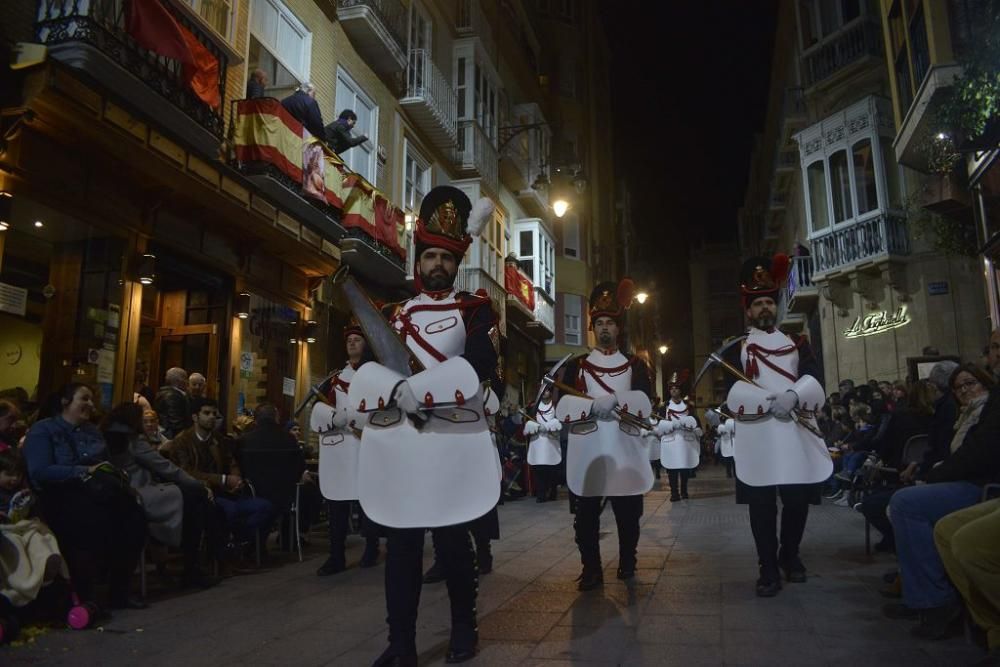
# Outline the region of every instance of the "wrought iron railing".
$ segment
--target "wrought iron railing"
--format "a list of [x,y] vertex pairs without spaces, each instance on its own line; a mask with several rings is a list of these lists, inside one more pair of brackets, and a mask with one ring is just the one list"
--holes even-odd
[[859,17],[848,23],[844,27],[821,40],[816,44],[804,50],[802,57],[804,78],[807,86],[812,86],[831,76],[840,69],[867,56],[882,56],[882,36],[881,27],[878,21],[864,17]]
[[474,169],[481,177],[484,184],[495,194],[498,190],[498,155],[493,143],[476,121],[459,121],[457,161],[462,168],[469,169]]
[[93,46],[144,83],[152,91],[165,99],[221,140],[224,134],[224,117],[226,80],[228,65],[228,57],[197,23],[168,3],[163,5],[177,22],[191,33],[208,52],[218,60],[219,79],[218,84],[220,104],[214,109],[195,94],[190,87],[181,62],[155,53],[139,45],[126,31],[125,0],[39,0],[37,14],[36,33],[40,42],[50,47],[75,42],[80,42]]
[[554,304],[551,299],[541,287],[535,287],[535,304],[534,315],[536,320],[544,326],[550,332],[555,332],[555,311]]
[[813,271],[813,260],[811,256],[794,256],[792,260],[787,282],[786,292],[788,301],[792,299],[796,293],[803,289],[809,289],[813,287],[812,277]]
[[884,214],[832,230],[811,240],[813,265],[816,275],[864,261],[875,260],[893,255],[909,255],[910,245],[905,216],[890,213]]
[[450,136],[454,137],[456,133],[457,99],[455,92],[447,80],[432,60],[431,53],[426,49],[411,49],[408,55],[408,65],[406,75],[406,98],[422,98],[433,111],[434,114]]
[[338,0],[338,8],[350,8],[362,6],[369,8],[385,27],[401,50],[405,50],[406,42],[407,11],[399,0]]

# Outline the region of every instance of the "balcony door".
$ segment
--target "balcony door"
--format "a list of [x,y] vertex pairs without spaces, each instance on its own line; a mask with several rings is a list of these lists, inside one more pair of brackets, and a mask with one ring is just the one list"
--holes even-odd
[[432,24],[424,9],[415,1],[410,4],[408,45],[409,53],[409,81],[411,89],[417,94],[422,95],[427,82],[428,70],[426,66],[431,58],[431,36]]
[[357,122],[353,130],[354,136],[363,135],[368,136],[368,141],[345,152],[341,157],[349,169],[362,175],[375,186],[379,185],[375,180],[375,167],[376,161],[375,150],[378,140],[378,108],[371,97],[351,78],[343,68],[338,68],[335,98],[335,113],[337,114],[346,109],[352,109],[357,115]]

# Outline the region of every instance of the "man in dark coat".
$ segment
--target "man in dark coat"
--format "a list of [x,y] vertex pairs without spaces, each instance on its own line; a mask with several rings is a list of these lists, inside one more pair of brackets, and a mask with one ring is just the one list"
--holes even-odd
[[303,82],[293,94],[281,100],[281,104],[292,117],[299,121],[314,138],[325,139],[325,130],[321,111],[315,97],[315,86],[308,82]]
[[250,76],[247,84],[246,99],[255,99],[267,96],[266,87],[268,84],[268,78],[266,72],[262,69],[256,69]]
[[354,147],[362,144],[369,139],[366,135],[355,137],[350,134],[357,122],[357,115],[351,109],[344,109],[336,121],[326,126],[325,131],[326,140],[332,150],[339,155]]
[[175,438],[178,434],[191,426],[193,422],[189,403],[188,388],[188,374],[183,368],[173,367],[166,372],[164,385],[157,394],[154,403],[155,410],[158,414],[166,436],[171,439]]

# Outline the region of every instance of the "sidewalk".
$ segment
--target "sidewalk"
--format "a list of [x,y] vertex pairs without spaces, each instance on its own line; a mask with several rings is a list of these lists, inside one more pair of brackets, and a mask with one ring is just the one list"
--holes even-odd
[[[566,501],[538,505],[530,498],[500,507],[502,540],[494,544],[495,571],[481,580],[479,601],[481,653],[470,665],[760,665],[964,665],[982,656],[961,638],[938,643],[911,640],[908,622],[885,620],[881,615],[880,576],[895,564],[890,556],[864,556],[862,518],[850,510],[829,505],[812,508],[801,555],[811,573],[808,584],[787,585],[776,599],[755,598],[756,560],[745,507],[734,505],[731,485],[719,468],[709,467],[691,481],[691,501],[671,504],[660,484],[646,498],[636,584],[630,588],[615,579],[617,543],[610,506],[602,518],[602,550],[607,571],[605,589],[578,594],[574,580],[581,570]],[[355,568],[334,577],[318,579],[313,572],[322,561],[323,534],[315,534],[306,563],[292,562],[274,570],[227,580],[215,589],[154,602],[148,610],[121,612],[101,631],[51,631],[29,647],[0,649],[0,664],[30,665],[340,665],[356,667],[370,664],[386,646],[382,566],[365,571]],[[442,665],[448,637],[448,605],[444,583],[424,587],[418,633],[421,664]],[[362,547],[360,540],[351,539],[347,562],[356,563]],[[426,540],[425,565],[430,563],[430,538]]]

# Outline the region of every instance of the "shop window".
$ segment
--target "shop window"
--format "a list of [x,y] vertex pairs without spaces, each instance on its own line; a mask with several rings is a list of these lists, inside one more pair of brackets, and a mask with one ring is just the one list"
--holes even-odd
[[878,208],[878,201],[876,183],[876,173],[870,139],[865,139],[856,143],[852,149],[856,196],[859,216]]
[[838,151],[829,158],[831,189],[834,222],[842,222],[853,216],[850,180],[846,151]]
[[807,172],[808,192],[810,203],[810,215],[811,231],[815,233],[827,229],[830,225],[827,202],[827,188],[825,162],[821,160],[808,165]]

